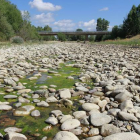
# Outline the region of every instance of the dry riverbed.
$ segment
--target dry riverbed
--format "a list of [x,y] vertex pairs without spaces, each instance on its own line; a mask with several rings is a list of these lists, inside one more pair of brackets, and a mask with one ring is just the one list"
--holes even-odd
[[4,47],[0,49],[0,139],[9,140],[17,139],[20,140],[98,140],[140,140],[140,71],[140,51],[138,48],[134,48],[111,45],[93,45],[73,43],[56,43],[54,44],[49,44],[12,46],[4,49]]

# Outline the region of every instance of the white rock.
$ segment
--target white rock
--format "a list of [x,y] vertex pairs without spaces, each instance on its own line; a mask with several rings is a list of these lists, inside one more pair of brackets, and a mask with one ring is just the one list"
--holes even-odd
[[84,103],[83,105],[82,103],[82,108],[86,111],[90,111],[94,109],[99,109],[99,106],[95,104],[91,103]]
[[80,126],[80,121],[76,119],[70,119],[66,120],[63,124],[62,122],[61,128],[63,131],[70,130]]
[[53,139],[54,140],[79,140],[78,137],[73,134],[73,133],[65,131],[61,131],[57,133]]

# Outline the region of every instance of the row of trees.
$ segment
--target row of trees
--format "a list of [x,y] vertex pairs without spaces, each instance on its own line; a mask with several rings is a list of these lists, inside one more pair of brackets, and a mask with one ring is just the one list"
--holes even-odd
[[127,16],[124,20],[122,25],[117,26],[117,25],[113,27],[111,36],[113,40],[114,39],[118,37],[121,38],[131,37],[134,36],[138,34],[140,34],[140,6],[139,4],[137,8],[135,5],[133,5],[130,11]]

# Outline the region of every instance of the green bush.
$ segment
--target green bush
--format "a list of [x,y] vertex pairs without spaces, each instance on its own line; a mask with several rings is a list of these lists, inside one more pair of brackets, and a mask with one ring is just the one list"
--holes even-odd
[[24,43],[23,37],[22,39],[20,36],[16,36],[14,37],[13,37],[10,39],[12,43],[15,43],[20,44]]

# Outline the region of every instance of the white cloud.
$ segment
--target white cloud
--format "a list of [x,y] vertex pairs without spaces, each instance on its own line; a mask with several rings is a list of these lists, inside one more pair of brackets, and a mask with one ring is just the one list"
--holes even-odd
[[54,29],[61,31],[73,31],[75,27],[76,24],[72,22],[74,21],[71,20],[60,20],[56,22],[54,22]]
[[107,7],[105,7],[99,10],[100,11],[108,11],[110,9]]
[[90,31],[94,31],[96,28],[96,24],[97,24],[95,20],[93,19],[87,22],[80,21],[78,24],[78,25],[80,28],[84,28],[86,30]]
[[36,15],[33,17],[33,20],[38,24],[40,25],[38,26],[44,25],[48,25],[52,22],[54,22],[53,14],[51,13],[46,13],[48,14],[43,13],[42,14]]
[[30,1],[29,4],[32,8],[36,8],[37,9],[40,11],[56,11],[61,9],[62,7],[58,5],[54,5],[51,3],[47,2],[43,2],[43,0],[32,0],[34,1]]

